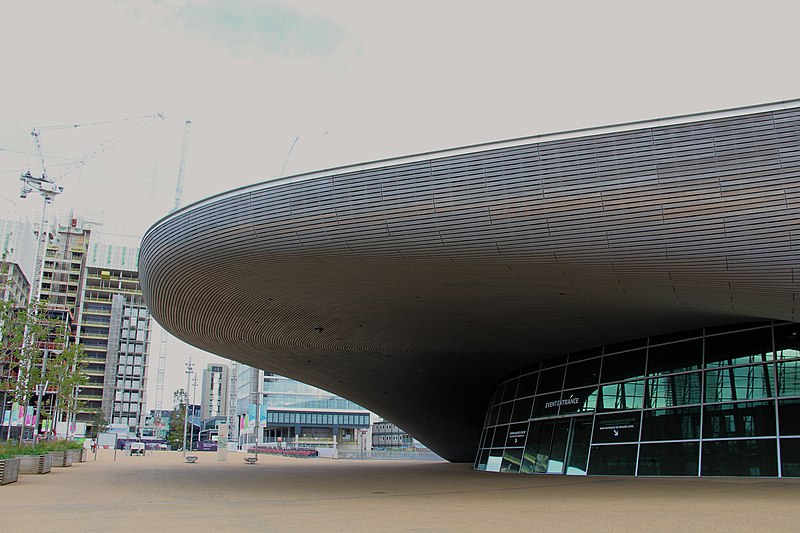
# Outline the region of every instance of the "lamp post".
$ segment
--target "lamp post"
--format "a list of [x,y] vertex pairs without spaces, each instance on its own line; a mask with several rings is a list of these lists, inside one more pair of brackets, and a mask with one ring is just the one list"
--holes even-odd
[[[194,373],[194,377],[192,383],[192,400],[191,404],[193,405],[196,400],[197,375],[198,373]],[[190,429],[189,448],[191,449],[193,441],[193,430],[194,426],[193,423]],[[199,434],[198,439],[199,441]]]
[[256,408],[255,433],[255,457],[257,461],[258,455],[258,448],[261,435],[260,432],[260,414],[261,394],[261,390],[263,378],[260,370],[256,370],[256,374],[257,378],[256,383]]
[[188,392],[190,384],[193,366],[190,356],[189,361],[186,365],[187,369],[186,371],[187,377],[187,387],[185,393],[185,409],[184,420],[183,443],[183,456],[186,457],[186,445],[187,427],[189,412],[189,397]]
[[72,416],[71,414],[72,422],[71,424],[68,423],[67,433],[69,434],[70,427],[72,427],[73,439],[77,430],[77,417],[78,401],[78,397],[82,389],[78,386],[74,386],[73,394]]
[[[48,386],[48,382],[46,381],[43,383],[36,385],[37,395],[37,399],[35,415],[34,430],[34,435],[33,440],[35,445],[37,443],[40,435],[39,426],[41,419],[41,412],[42,398]],[[49,351],[45,349],[43,354],[42,367],[41,372],[42,376],[47,376],[46,372],[47,360]]]

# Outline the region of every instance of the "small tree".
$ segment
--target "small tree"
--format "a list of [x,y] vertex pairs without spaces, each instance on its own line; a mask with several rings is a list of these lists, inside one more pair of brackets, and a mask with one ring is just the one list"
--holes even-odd
[[183,436],[184,422],[186,414],[187,394],[182,388],[175,391],[173,395],[173,409],[170,416],[170,425],[167,440],[171,445],[173,449],[183,444]]
[[108,422],[102,410],[93,410],[90,423],[91,424],[90,437],[96,439],[100,432],[104,432],[108,427]]
[[83,402],[78,400],[77,394],[81,387],[88,383],[88,377],[85,372],[87,366],[85,349],[83,345],[77,344],[69,344],[68,334],[64,332],[62,342],[65,347],[60,352],[56,352],[52,360],[48,362],[46,377],[50,386],[54,389],[57,403],[60,407],[60,411],[66,413],[68,420],[71,414],[75,414],[83,408]]
[[[0,346],[3,355],[4,381],[1,386],[12,400],[20,405],[27,415],[27,407],[37,390],[43,390],[46,379],[42,371],[43,353],[42,344],[46,343],[54,328],[46,319],[46,305],[34,300],[25,307],[15,307],[7,302],[0,309],[2,326]],[[22,442],[26,427],[26,422],[24,417],[19,441]],[[7,438],[10,434],[10,426]]]

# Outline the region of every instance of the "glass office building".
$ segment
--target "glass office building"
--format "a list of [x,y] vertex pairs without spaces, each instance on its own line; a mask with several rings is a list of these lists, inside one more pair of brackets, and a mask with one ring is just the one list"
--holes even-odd
[[475,465],[480,470],[525,473],[546,473],[576,475],[757,476],[800,477],[800,323],[766,323],[724,328],[710,328],[674,335],[648,338],[557,357],[521,370],[498,384],[488,410]]

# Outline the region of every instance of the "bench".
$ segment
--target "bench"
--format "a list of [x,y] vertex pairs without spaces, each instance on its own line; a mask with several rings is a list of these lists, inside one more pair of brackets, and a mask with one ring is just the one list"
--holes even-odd
[[185,457],[187,463],[195,463],[198,459],[198,457],[196,456],[190,455]]
[[254,464],[257,462],[258,458],[256,457],[247,457],[243,460],[248,464]]

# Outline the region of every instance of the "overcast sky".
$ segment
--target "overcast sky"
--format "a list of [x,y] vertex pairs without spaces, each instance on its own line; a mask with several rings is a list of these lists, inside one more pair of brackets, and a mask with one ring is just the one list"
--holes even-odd
[[[38,217],[40,198],[18,199],[20,171],[42,172],[31,150],[32,127],[68,124],[80,127],[42,129],[40,138],[50,177],[59,177],[73,161],[107,146],[59,182],[66,190],[56,201],[55,210],[102,211],[109,231],[140,233],[172,208],[185,119],[193,121],[183,193],[183,205],[235,187],[303,171],[519,136],[777,101],[800,97],[800,71],[797,67],[799,2],[596,2],[330,1],[86,0],[3,3],[0,19],[0,61],[4,73],[0,89],[0,214]],[[170,339],[165,406],[175,388],[186,385],[183,365],[189,354],[204,364],[213,358]],[[159,328],[154,326],[150,390],[155,389]],[[167,118],[148,121],[117,121],[157,113]]]

